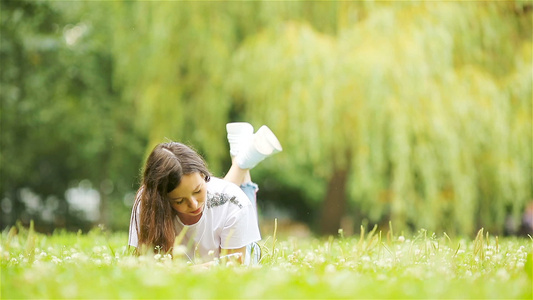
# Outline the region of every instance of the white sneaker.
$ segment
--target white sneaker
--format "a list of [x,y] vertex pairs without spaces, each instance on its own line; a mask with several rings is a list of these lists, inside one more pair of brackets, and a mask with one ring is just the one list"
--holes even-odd
[[230,149],[230,155],[233,157],[237,156],[241,149],[248,145],[249,141],[253,138],[253,130],[254,130],[252,125],[246,122],[235,122],[226,124],[227,134],[227,138],[229,143]]
[[264,124],[253,136],[252,140],[249,143],[246,148],[242,148],[241,150],[235,158],[235,160],[239,167],[243,169],[251,169],[267,157],[282,151],[282,147],[279,141],[273,132]]

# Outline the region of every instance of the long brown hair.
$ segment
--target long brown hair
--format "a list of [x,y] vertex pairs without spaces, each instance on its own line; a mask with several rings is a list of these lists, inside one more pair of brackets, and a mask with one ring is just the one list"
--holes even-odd
[[[205,161],[198,153],[189,147],[183,144],[175,142],[158,144],[152,151],[147,160],[144,168],[142,184],[137,193],[131,221],[135,224],[138,237],[138,245],[137,252],[142,252],[142,247],[157,247],[163,253],[167,253],[172,249],[176,235],[174,225],[174,221],[177,216],[176,211],[172,208],[168,199],[167,194],[176,188],[179,184],[183,175],[199,172],[204,178],[206,182],[210,180],[211,175],[207,168]],[[140,229],[137,225],[137,216],[139,209],[140,204],[140,213],[139,217]]]

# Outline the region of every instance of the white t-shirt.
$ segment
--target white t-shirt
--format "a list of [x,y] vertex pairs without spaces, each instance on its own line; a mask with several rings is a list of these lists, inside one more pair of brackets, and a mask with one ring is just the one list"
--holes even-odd
[[[261,239],[258,224],[256,212],[246,194],[236,185],[230,182],[211,176],[211,180],[207,184],[207,193],[205,206],[200,220],[196,223],[192,225],[184,225],[178,217],[174,220],[174,225],[178,234],[185,229],[185,235],[180,244],[186,247],[186,254],[191,261],[195,262],[208,261],[220,256],[220,249],[238,249]],[[138,237],[135,225],[130,222],[129,237],[129,246],[138,247]],[[139,222],[138,216],[136,221]]]

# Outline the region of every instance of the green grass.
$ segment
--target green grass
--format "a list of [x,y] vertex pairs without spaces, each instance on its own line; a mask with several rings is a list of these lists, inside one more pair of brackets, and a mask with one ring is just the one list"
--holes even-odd
[[532,299],[532,241],[528,238],[497,238],[481,231],[474,240],[452,239],[445,234],[439,235],[422,230],[415,235],[406,237],[376,230],[353,237],[307,238],[286,237],[275,239],[266,235],[263,241],[264,255],[260,265],[249,267],[222,264],[208,269],[193,268],[183,259],[154,254],[137,257],[126,254],[127,235],[123,233],[108,234],[97,229],[87,234],[78,234],[59,231],[51,235],[42,235],[21,228],[2,233],[1,252],[1,299],[22,298],[26,299],[45,298],[292,298],[476,298],[513,298]]

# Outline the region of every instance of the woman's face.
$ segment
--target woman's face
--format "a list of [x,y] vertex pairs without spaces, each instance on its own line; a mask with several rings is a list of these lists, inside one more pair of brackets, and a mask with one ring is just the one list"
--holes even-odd
[[176,211],[180,219],[184,224],[189,225],[196,223],[200,218],[204,210],[206,198],[206,183],[204,177],[198,172],[190,174],[182,176],[180,184],[175,189],[168,193],[169,200],[173,209]]

